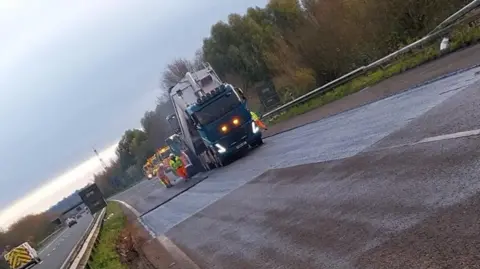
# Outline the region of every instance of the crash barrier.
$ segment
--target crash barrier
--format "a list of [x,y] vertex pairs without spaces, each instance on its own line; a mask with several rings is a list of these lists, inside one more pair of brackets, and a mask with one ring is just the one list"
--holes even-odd
[[95,250],[98,244],[100,231],[103,225],[104,220],[106,212],[106,207],[98,214],[98,218],[94,222],[92,228],[88,234],[75,258],[73,260],[71,264],[68,268],[71,269],[78,269],[91,268],[89,264],[91,260],[91,255]]
[[450,30],[460,21],[465,18],[464,16],[468,13],[474,10],[480,6],[480,0],[474,0],[439,24],[433,31],[422,38],[378,60],[373,62],[366,66],[363,66],[352,71],[307,93],[264,114],[261,118],[269,118],[278,114],[286,110],[287,109],[300,104],[322,94],[332,90],[341,85],[351,81],[357,77],[369,71],[371,71],[384,65],[391,62],[398,57],[407,53],[415,49],[423,46],[435,39],[439,38]]
[[103,221],[106,209],[104,209],[98,213],[94,215],[93,220],[89,226],[68,256],[67,258],[60,268],[61,269],[67,269],[80,268],[76,262],[79,256],[82,257],[85,255],[84,246],[87,242],[96,229],[98,229],[98,225],[99,221]]

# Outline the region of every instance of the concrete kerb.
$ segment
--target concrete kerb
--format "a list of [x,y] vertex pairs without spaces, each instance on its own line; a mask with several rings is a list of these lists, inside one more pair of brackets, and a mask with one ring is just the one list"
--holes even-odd
[[[396,95],[402,94],[411,90],[430,84],[443,79],[463,73],[476,68],[480,67],[480,64],[475,64],[475,65],[465,68],[454,71],[426,81],[407,88],[399,92],[392,94],[386,96],[381,99],[371,101],[356,107],[354,107],[338,113],[330,115],[330,116],[316,120],[290,128],[281,131],[271,135],[263,137],[268,138],[300,128],[320,121],[326,118],[343,114],[343,113],[347,113],[371,104],[384,99],[389,98]],[[413,70],[415,69],[410,69]]]
[[152,229],[145,223],[141,217],[141,213],[139,212],[133,207],[127,203],[123,201],[114,199],[110,199],[108,200],[114,202],[118,203],[123,206],[132,213],[134,214],[137,220],[142,226],[149,234],[153,239],[154,237],[155,239],[156,235]]
[[180,195],[184,193],[194,187],[201,182],[207,178],[208,178],[208,175],[200,175],[201,178],[196,182],[190,186],[182,190],[166,200],[152,208],[142,213],[141,213],[132,206],[129,204],[121,200],[115,199],[108,199],[108,201],[116,202],[121,204],[135,215],[138,221],[150,235],[153,238],[157,237],[157,234],[149,227],[147,223],[145,223],[142,217],[147,214],[153,211],[163,205],[171,201]]
[[164,247],[167,252],[174,258],[177,263],[181,264],[181,269],[200,269],[200,267],[177,246],[170,239],[164,235],[156,235],[153,231],[147,224],[143,222],[142,218],[139,216],[141,215],[137,210],[127,203],[123,201],[111,199],[110,201],[119,203],[136,216],[139,222],[149,234],[151,236],[151,240],[155,240]]

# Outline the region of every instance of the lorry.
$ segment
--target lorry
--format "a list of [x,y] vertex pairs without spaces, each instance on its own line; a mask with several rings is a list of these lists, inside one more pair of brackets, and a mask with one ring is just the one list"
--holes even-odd
[[184,78],[178,83],[169,89],[169,98],[173,105],[175,114],[167,118],[173,130],[177,130],[177,134],[185,147],[187,155],[191,158],[198,159],[202,166],[207,170],[226,165],[237,152],[255,148],[263,143],[261,130],[252,119],[250,112],[247,108],[246,99],[240,89],[222,81],[210,65],[206,64],[203,69],[191,73],[187,72]]
[[41,260],[38,255],[35,249],[27,242],[26,242],[8,251],[4,256],[11,269],[25,269],[30,268],[37,264],[41,263]]

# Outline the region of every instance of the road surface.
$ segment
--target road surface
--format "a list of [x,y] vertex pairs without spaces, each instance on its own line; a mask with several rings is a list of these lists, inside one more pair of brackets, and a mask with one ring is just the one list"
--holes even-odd
[[[202,268],[464,268],[477,262],[473,259],[480,256],[477,203],[480,186],[478,155],[480,126],[480,83],[477,68],[466,72],[351,110],[267,139],[264,146],[226,167],[212,172],[204,181],[142,217],[143,222],[157,235],[164,234]],[[143,195],[137,193],[135,198],[127,192],[121,198],[127,203]],[[156,192],[173,195],[179,193],[159,188]]]
[[90,214],[84,214],[82,218],[79,219],[77,224],[71,227],[66,229],[62,232],[53,240],[40,251],[39,250],[39,255],[42,260],[42,263],[33,267],[36,269],[60,269],[63,264],[74,247],[81,238],[93,220]]
[[479,225],[480,201],[480,160],[480,83],[475,84],[457,93],[421,116],[355,155],[350,157],[311,164],[272,170],[251,181],[169,230],[166,235],[202,268],[478,268],[480,251],[480,229]]

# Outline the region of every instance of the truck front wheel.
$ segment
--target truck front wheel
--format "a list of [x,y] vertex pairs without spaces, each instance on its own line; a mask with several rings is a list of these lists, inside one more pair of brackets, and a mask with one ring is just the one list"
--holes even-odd
[[261,146],[264,143],[262,137],[258,137],[260,138],[255,139],[253,143],[250,145],[254,148]]

